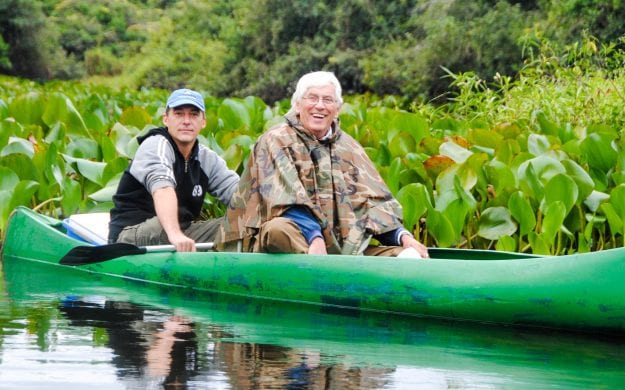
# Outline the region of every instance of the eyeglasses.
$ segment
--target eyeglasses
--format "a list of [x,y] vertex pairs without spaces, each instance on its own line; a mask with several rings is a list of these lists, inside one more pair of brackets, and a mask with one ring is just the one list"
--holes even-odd
[[317,104],[318,104],[320,100],[324,106],[327,106],[332,105],[336,103],[336,100],[332,97],[328,96],[324,96],[322,97],[313,95],[303,96],[303,100],[305,100],[307,104],[313,106]]

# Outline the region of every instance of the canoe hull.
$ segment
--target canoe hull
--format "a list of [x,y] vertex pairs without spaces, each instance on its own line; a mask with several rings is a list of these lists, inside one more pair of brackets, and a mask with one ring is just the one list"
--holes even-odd
[[[104,262],[74,267],[89,272],[172,286],[268,299],[433,317],[517,325],[575,329],[584,331],[625,332],[625,249],[556,257],[541,257],[499,252],[444,249],[432,250],[433,259],[423,260],[357,256],[321,256],[207,252],[185,253],[155,253],[122,257]],[[57,264],[72,247],[85,244],[66,235],[60,221],[43,216],[25,208],[17,208],[10,219],[3,248],[4,262],[27,260]]]

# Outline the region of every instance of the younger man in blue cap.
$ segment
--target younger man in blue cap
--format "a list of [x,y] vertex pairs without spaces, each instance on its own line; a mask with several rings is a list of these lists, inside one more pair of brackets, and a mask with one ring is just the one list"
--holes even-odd
[[165,244],[173,244],[177,251],[196,251],[195,242],[212,242],[222,219],[198,221],[207,192],[227,205],[239,182],[238,174],[228,168],[224,160],[214,152],[197,142],[197,136],[206,124],[204,99],[200,93],[189,89],[180,89],[174,91],[168,98],[163,119],[164,127],[154,128],[138,140],[140,144],[131,163],[122,176],[116,193],[113,197],[114,207],[110,210],[109,243],[124,242],[141,246]]

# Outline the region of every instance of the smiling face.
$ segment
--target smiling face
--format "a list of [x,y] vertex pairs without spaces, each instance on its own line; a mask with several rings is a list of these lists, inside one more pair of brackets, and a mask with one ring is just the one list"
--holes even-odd
[[168,131],[174,140],[181,152],[187,157],[191,150],[199,133],[206,126],[206,119],[204,113],[196,107],[192,105],[185,105],[168,109],[163,116],[163,122],[167,127]]
[[327,85],[322,87],[313,87],[309,88],[300,100],[296,102],[296,110],[299,114],[300,121],[304,127],[309,131],[318,139],[322,139],[330,128],[333,121],[337,118],[340,106],[337,100],[335,87],[332,85]]

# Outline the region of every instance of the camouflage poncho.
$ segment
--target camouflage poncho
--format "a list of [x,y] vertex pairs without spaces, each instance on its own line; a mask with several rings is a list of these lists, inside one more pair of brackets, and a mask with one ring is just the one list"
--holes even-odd
[[367,246],[372,235],[384,233],[402,227],[402,210],[400,204],[395,200],[362,147],[349,135],[341,131],[336,121],[333,125],[333,133],[329,140],[320,141],[303,128],[296,116],[286,117],[287,123],[275,126],[261,136],[255,145],[239,185],[228,207],[227,214],[216,244],[219,249],[232,250],[236,242],[243,242],[243,251],[251,251],[255,236],[264,222],[281,215],[293,205],[307,206],[320,223],[328,253],[361,254]]

